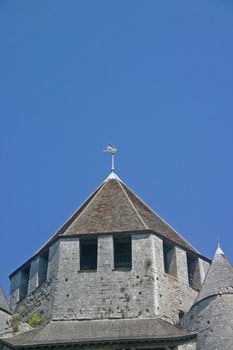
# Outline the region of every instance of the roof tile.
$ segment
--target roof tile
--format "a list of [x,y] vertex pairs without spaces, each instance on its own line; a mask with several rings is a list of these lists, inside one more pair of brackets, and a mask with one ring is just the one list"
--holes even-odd
[[197,253],[195,249],[167,223],[147,205],[117,177],[109,177],[94,193],[73,215],[68,221],[57,233],[57,235],[71,236],[75,235],[86,234],[130,232],[149,230],[154,232],[182,247]]
[[199,294],[197,298],[196,302],[211,296],[225,294],[233,294],[233,268],[229,262],[227,258],[222,251],[218,248],[211,264],[208,271]]

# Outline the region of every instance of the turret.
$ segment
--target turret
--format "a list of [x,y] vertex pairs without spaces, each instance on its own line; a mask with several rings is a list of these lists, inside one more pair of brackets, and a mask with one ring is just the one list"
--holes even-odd
[[31,329],[29,325],[24,323],[20,321],[19,317],[16,313],[15,315],[11,312],[4,294],[3,288],[2,288],[0,284],[0,338],[8,338],[18,334],[22,333]]
[[233,348],[233,268],[224,254],[219,245],[218,247],[211,265],[208,271],[204,282],[196,301],[194,305],[184,317],[182,321],[182,325],[185,329],[198,333],[197,340],[197,350],[227,350]]
[[4,336],[8,331],[11,321],[11,313],[2,288],[0,284],[0,337]]

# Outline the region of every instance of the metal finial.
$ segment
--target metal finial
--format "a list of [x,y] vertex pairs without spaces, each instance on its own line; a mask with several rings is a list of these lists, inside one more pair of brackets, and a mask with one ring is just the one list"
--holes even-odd
[[224,255],[224,253],[222,249],[221,250],[220,241],[218,238],[217,243],[217,248],[215,253],[215,257],[218,255]]
[[111,153],[112,159],[112,164],[111,171],[114,172],[115,172],[115,153],[117,152],[117,148],[115,147],[111,144],[103,151],[106,152]]

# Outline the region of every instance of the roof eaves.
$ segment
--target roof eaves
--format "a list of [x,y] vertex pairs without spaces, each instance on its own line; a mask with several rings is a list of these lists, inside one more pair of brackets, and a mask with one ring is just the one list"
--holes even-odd
[[23,264],[20,266],[14,271],[9,275],[9,278],[12,278],[18,271],[20,269],[24,266],[25,266],[41,253],[43,251],[48,248],[51,244],[57,241],[63,234],[66,230],[71,223],[72,225],[73,220],[75,220],[80,212],[85,208],[101,188],[104,184],[104,182],[98,186],[98,187],[79,207],[67,220],[64,224],[62,224],[51,238],[38,250],[37,250],[35,254]]
[[166,225],[173,231],[185,242],[193,249],[193,251],[197,253],[198,254],[200,254],[184,237],[178,232],[168,223],[157,213],[146,203],[134,192],[131,190],[129,188],[124,182],[123,184],[127,189],[133,193],[138,200],[142,202],[145,207],[149,210],[156,216]]
[[16,349],[42,347],[67,346],[78,345],[82,346],[91,345],[116,344],[129,343],[127,344],[138,343],[161,343],[169,341],[172,342],[183,341],[188,340],[195,339],[198,333],[190,333],[190,334],[175,336],[167,336],[151,337],[145,338],[147,337],[129,338],[131,337],[125,338],[116,338],[94,339],[96,340],[89,339],[85,339],[77,341],[70,341],[64,340],[64,342],[59,341],[59,342],[54,341],[52,342],[37,342],[28,344],[26,343],[18,345],[13,344],[6,339],[0,339],[0,343],[1,342],[11,348]]
[[182,246],[182,245],[169,239],[165,237],[161,234],[149,228],[148,228],[144,230],[124,231],[107,232],[97,233],[89,233],[83,232],[78,234],[62,235],[55,235],[39,250],[29,259],[23,264],[19,266],[16,270],[9,275],[9,278],[11,278],[21,269],[26,266],[33,260],[38,256],[52,244],[61,239],[76,238],[80,236],[84,236],[103,235],[109,234],[116,235],[135,233],[142,233],[149,232],[156,235],[157,236],[163,240],[165,240],[188,252],[192,254],[195,254],[200,258],[210,263],[211,259],[199,253]]

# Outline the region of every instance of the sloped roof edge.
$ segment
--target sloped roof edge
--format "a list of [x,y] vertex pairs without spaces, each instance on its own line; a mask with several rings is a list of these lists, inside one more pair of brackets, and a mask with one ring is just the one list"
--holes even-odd
[[[176,246],[192,254],[194,254],[200,258],[210,263],[211,259],[199,253],[195,253],[192,251],[166,238],[157,232],[154,231],[150,229],[144,229],[146,230],[130,231],[122,231],[110,232],[100,233],[97,235],[110,235],[121,235],[133,233],[138,234],[149,233],[153,234],[166,241],[172,244],[176,244]],[[47,249],[54,243],[61,239],[67,239],[84,236],[94,236],[98,234],[94,233],[88,235],[84,232],[78,235],[60,236],[59,235],[50,239],[47,243],[30,258],[9,275],[9,278],[11,278],[22,268],[27,265],[34,259]]]
[[[53,243],[62,237],[71,237],[92,234],[97,234],[96,232],[87,232],[83,231],[76,234],[71,233],[64,235],[64,234],[76,219],[83,215],[92,201],[104,188],[109,181],[114,181],[118,183],[122,190],[124,194],[126,199],[135,215],[141,223],[140,229],[124,230],[98,232],[98,234],[109,234],[132,232],[152,232],[160,237],[169,241],[181,248],[185,250],[195,254],[204,259],[210,262],[210,260],[202,255],[190,244],[174,229],[163,219],[156,213],[140,198],[132,191],[129,188],[119,177],[115,175],[114,177],[110,176],[101,183],[97,188],[81,205],[55,233],[34,255],[12,273],[10,275],[10,279],[21,268],[26,265],[43,251],[49,247]],[[157,218],[162,226],[167,228],[170,232],[170,236],[168,237],[161,232],[158,232],[157,227],[151,227],[145,222],[146,216],[148,212],[151,217],[148,219],[152,220]],[[140,213],[137,207],[138,203],[143,207]],[[144,214],[145,218],[141,216]],[[178,241],[175,239],[178,238]]]
[[224,294],[233,294],[233,268],[229,261],[219,246],[218,246],[211,264],[208,270],[200,291],[197,297],[196,301],[194,305],[203,300],[209,297]]
[[127,342],[152,342],[175,341],[181,341],[196,338],[196,333],[185,331],[158,318],[154,319],[137,319],[105,320],[79,321],[52,321],[45,326],[24,333],[11,338],[3,339],[0,341],[13,348],[19,348],[61,345],[61,346],[78,344],[82,345],[89,344],[103,344]]

